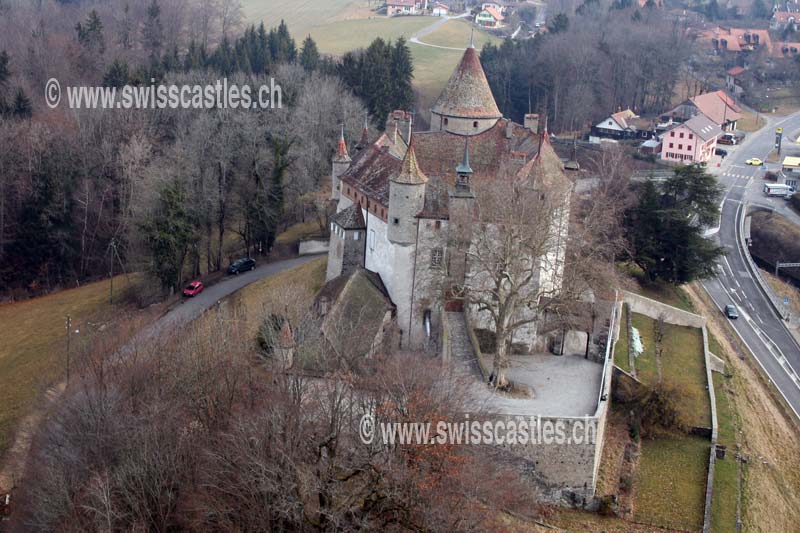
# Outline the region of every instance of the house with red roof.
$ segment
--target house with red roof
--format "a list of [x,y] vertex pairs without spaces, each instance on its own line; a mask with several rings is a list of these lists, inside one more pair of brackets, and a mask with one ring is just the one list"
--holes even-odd
[[741,110],[729,96],[722,89],[693,97],[683,102],[666,115],[675,122],[685,122],[699,114],[703,114],[726,131],[734,131],[741,116]]
[[501,27],[503,24],[504,17],[497,8],[487,5],[487,7],[482,9],[475,17],[475,23],[484,27],[493,28]]

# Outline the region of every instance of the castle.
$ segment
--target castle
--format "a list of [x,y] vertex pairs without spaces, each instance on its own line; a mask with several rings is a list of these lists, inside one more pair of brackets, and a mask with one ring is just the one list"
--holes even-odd
[[[327,282],[361,268],[377,274],[396,311],[395,322],[402,348],[421,348],[435,343],[444,311],[461,303],[448,295],[448,286],[459,280],[467,285],[474,281],[465,254],[451,245],[454,233],[470,226],[475,200],[471,184],[473,179],[525,178],[562,196],[563,204],[552,231],[563,238],[568,228],[570,182],[564,174],[563,165],[550,144],[546,127],[539,131],[538,115],[528,115],[523,126],[501,116],[474,46],[469,46],[432,109],[430,131],[412,131],[412,114],[396,110],[388,118],[385,132],[371,143],[366,127],[351,157],[342,132],[332,163],[332,200],[337,202],[337,213],[332,217]],[[565,252],[564,245],[554,248],[547,260],[542,260],[537,283],[550,284],[557,291]],[[527,345],[531,351],[540,350],[546,344],[533,322],[516,334],[515,341]],[[474,313],[481,325],[491,328],[489,317]]]

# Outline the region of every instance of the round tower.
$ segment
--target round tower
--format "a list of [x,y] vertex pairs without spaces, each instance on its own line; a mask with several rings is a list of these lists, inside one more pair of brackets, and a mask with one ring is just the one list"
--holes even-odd
[[470,136],[479,134],[493,127],[502,116],[496,104],[476,50],[471,42],[454,72],[431,110],[431,129],[447,131],[454,134]]
[[389,196],[387,237],[390,242],[403,245],[412,244],[416,241],[416,216],[424,207],[425,190],[428,179],[419,168],[414,151],[413,145],[409,145],[403,160],[400,173],[391,177],[389,181]]
[[335,200],[339,200],[340,196],[341,184],[340,178],[348,169],[351,162],[344,137],[344,125],[342,124],[340,137],[338,142],[337,151],[332,160],[332,180],[331,199]]

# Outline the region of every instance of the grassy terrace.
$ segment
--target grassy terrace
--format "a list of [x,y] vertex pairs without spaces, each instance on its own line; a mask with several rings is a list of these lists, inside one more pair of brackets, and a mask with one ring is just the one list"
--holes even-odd
[[699,437],[682,435],[642,441],[642,451],[634,484],[636,499],[634,520],[638,522],[683,530],[696,530],[701,528],[703,521],[705,489],[709,448],[709,441]]
[[[77,352],[83,337],[97,325],[108,321],[107,317],[118,315],[123,307],[109,304],[109,282],[105,280],[25,301],[0,305],[0,330],[2,337],[0,344],[0,455],[7,451],[15,425],[28,411],[43,388],[65,375],[65,318],[68,313],[73,323],[72,348],[73,354]],[[129,285],[125,276],[116,276],[114,282],[115,300],[121,296]],[[137,276],[131,275],[131,282],[135,282]],[[74,329],[81,332],[74,335]]]
[[[706,376],[703,349],[702,334],[701,329],[665,324],[665,329],[661,361],[663,378],[666,382],[677,384],[682,387],[682,408],[687,418],[692,425],[710,428],[710,407],[706,385]],[[655,349],[655,335],[656,321],[640,314],[632,313],[632,325],[640,332],[644,345],[644,352],[634,359],[638,378],[646,383],[655,383],[658,379],[658,370]]]

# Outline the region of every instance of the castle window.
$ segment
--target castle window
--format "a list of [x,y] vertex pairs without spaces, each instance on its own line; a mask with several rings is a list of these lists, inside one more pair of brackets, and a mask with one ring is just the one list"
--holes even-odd
[[473,128],[477,128],[478,126],[478,121],[474,121],[473,124]]
[[368,241],[370,250],[374,250],[375,242],[375,231],[371,228],[368,237]]
[[431,249],[431,257],[430,264],[431,268],[441,268],[443,263],[443,249],[439,247]]
[[398,225],[399,223],[399,219],[397,218],[393,218],[393,223],[394,225]]
[[435,229],[437,229],[437,230],[441,228],[441,221],[437,220],[436,222],[435,220]]
[[359,233],[357,230],[355,233],[354,231],[354,236],[353,240],[356,241],[360,240],[359,239]]
[[448,118],[444,118],[444,124],[445,126],[448,125]]

